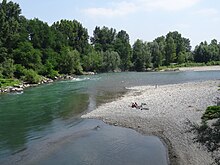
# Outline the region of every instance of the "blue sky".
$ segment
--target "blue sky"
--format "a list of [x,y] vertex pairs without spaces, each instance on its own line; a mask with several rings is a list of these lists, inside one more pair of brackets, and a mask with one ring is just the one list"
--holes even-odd
[[182,34],[182,36],[191,40],[191,45],[194,46],[205,40],[209,42],[214,38],[220,42],[220,0],[61,0],[38,0],[34,1],[26,0],[13,0],[11,1],[19,3],[22,10],[22,15],[29,19],[37,18],[51,25],[54,22],[64,19],[72,20],[75,19],[83,24],[83,26],[87,28],[90,35],[92,35],[95,26],[105,26],[114,28],[118,31],[123,30],[127,31],[130,37],[131,44],[133,44],[136,39],[141,39],[145,41],[151,41],[157,37],[165,35],[170,31],[177,31]]

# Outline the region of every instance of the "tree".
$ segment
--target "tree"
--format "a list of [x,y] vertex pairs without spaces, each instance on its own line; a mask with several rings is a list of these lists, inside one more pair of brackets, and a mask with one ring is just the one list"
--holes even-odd
[[1,75],[5,78],[13,78],[14,76],[15,68],[13,59],[6,59],[4,62],[0,63],[0,75]]
[[16,64],[20,64],[26,68],[29,69],[34,69],[32,70],[37,71],[42,67],[42,63],[41,59],[42,55],[40,51],[41,50],[36,49],[35,50],[30,42],[23,42],[18,45],[18,48],[13,51],[13,59],[14,59]]
[[138,39],[137,42],[136,40],[133,46],[133,58],[134,66],[134,70],[139,71],[145,71],[148,67],[149,69],[151,61],[150,48],[146,42],[145,43],[141,40]]
[[195,62],[204,62],[206,63],[210,61],[219,61],[220,59],[220,51],[219,46],[217,42],[217,40],[213,39],[209,45],[208,44],[205,40],[205,42],[201,42],[200,44],[196,46],[194,52],[193,51]]
[[194,52],[194,56],[195,62],[207,62],[211,59],[210,58],[208,51],[208,45],[206,41],[205,42],[201,42],[199,46],[196,46]]
[[96,27],[93,33],[93,37],[91,37],[92,46],[93,44],[94,46],[96,51],[104,51],[104,52],[108,50],[111,51],[114,49],[114,45],[116,34],[116,30],[112,28],[108,29],[110,28],[103,26],[105,27],[99,28],[101,27]]
[[158,68],[159,67],[162,65],[162,53],[160,51],[158,43],[155,41],[150,44],[151,49],[151,53],[153,65],[154,68]]
[[89,38],[87,30],[82,25],[82,24],[75,20],[71,21],[67,20],[62,20],[57,22],[52,25],[53,30],[56,32],[56,36],[60,38],[55,39],[57,40],[61,39],[62,43],[64,43],[64,46],[68,46],[72,48],[73,50],[75,49],[81,54],[85,54],[87,53],[88,45],[88,38]]
[[0,2],[0,42],[1,42],[3,47],[7,48],[8,52],[11,53],[13,48],[15,48],[15,46],[19,37],[18,33],[19,25],[19,17],[21,13],[21,10],[18,4],[11,1],[7,3],[7,0],[3,0],[1,4]]
[[64,47],[61,51],[61,53],[58,66],[58,71],[62,74],[82,74],[83,69],[82,68],[80,59],[80,55],[78,51],[76,50],[71,50],[70,48],[66,47]]
[[96,71],[94,72],[100,71],[102,70],[103,58],[103,54],[99,52],[95,51],[93,47],[91,47],[89,53],[83,57],[83,69],[86,71]]
[[130,43],[129,42],[129,36],[126,32],[126,31],[121,30],[116,36],[116,41],[115,39],[114,47],[115,51],[119,54],[121,61],[121,66],[120,68],[124,71],[129,70],[131,66],[131,52],[132,52]]
[[18,43],[23,42],[25,42],[30,41],[30,35],[28,31],[28,26],[29,20],[24,17],[25,16],[20,16],[19,18],[19,22],[18,35],[19,33]]
[[218,45],[218,43],[216,39],[213,39],[209,45],[209,47],[208,45],[209,49],[208,47],[209,53],[211,57],[211,60],[214,61],[220,61],[220,49]]
[[[170,63],[175,62],[182,63],[189,59],[189,57],[186,57],[186,56],[190,56],[191,51],[190,40],[186,38],[182,37],[182,35],[176,31],[172,32],[169,32],[166,36],[166,41],[167,47],[166,51],[167,51],[166,57],[168,58],[166,61],[166,65]],[[183,59],[183,55],[185,56],[184,58]],[[174,41],[171,41],[172,40]],[[171,43],[172,42],[174,43]],[[179,57],[180,56],[182,57]]]
[[6,48],[2,46],[1,42],[0,45],[0,63],[1,63],[8,59],[9,58],[10,58],[8,54],[8,52]]
[[120,57],[117,52],[113,51],[107,51],[105,52],[101,52],[103,55],[103,71],[107,72],[111,71],[115,71],[119,70],[120,62],[121,62]]
[[43,22],[38,19],[33,19],[28,21],[27,29],[29,40],[32,44],[34,48],[40,49],[44,49],[48,48],[53,47],[54,43],[53,44],[55,37],[53,33],[52,33],[51,29],[48,25],[48,24]]
[[171,63],[175,62],[176,58],[176,47],[174,41],[175,40],[171,37],[167,37],[166,39],[166,43],[165,52],[166,50],[165,58],[166,56],[165,60],[165,64],[168,65]]

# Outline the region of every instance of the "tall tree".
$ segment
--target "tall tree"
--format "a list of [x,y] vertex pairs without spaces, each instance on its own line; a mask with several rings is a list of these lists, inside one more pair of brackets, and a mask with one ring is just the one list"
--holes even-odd
[[160,67],[162,64],[162,53],[160,52],[159,45],[155,40],[154,42],[150,43],[151,50],[151,54],[152,58],[153,67],[156,68]]
[[[82,24],[75,20],[71,21],[67,20],[62,20],[53,24],[52,27],[54,31],[58,31],[57,36],[58,37],[60,37],[61,40],[68,45],[64,45],[66,46],[70,46],[72,49],[76,49],[80,54],[85,54],[87,53],[88,45],[88,38],[89,38],[88,34],[87,29],[82,26]],[[58,39],[59,41],[59,38],[57,38]]]
[[194,58],[195,62],[208,62],[210,59],[211,58],[208,52],[208,45],[206,41],[204,42],[202,42],[198,45],[200,46],[196,46],[194,52]]
[[83,69],[86,71],[91,71],[100,72],[102,70],[103,60],[103,53],[95,51],[93,47],[91,45],[89,53],[83,57]]
[[48,48],[53,47],[53,43],[55,38],[50,28],[47,23],[43,23],[45,22],[38,20],[40,19],[34,18],[36,19],[29,20],[28,23],[27,28],[29,40],[33,45],[34,48],[40,49],[44,49]]
[[103,70],[104,72],[115,71],[119,70],[120,62],[121,62],[120,57],[118,53],[114,51],[108,51],[104,52],[100,52],[103,54]]
[[151,49],[153,58],[152,61],[154,65],[154,67],[158,67],[164,64],[165,60],[165,51],[166,43],[165,38],[166,37],[162,36],[157,38],[153,41],[152,47],[153,45],[153,49]]
[[200,44],[196,46],[194,52],[193,51],[194,55],[194,58],[195,62],[204,62],[206,63],[210,61],[219,61],[220,59],[220,51],[219,46],[217,42],[217,40],[213,39],[209,45],[205,40],[205,42],[201,42]]
[[209,53],[211,57],[211,60],[214,61],[220,61],[220,49],[218,45],[218,43],[216,39],[213,39],[209,45]]
[[[172,60],[170,61],[175,62],[182,63],[186,61],[188,61],[191,51],[190,40],[186,38],[182,37],[182,35],[176,31],[172,32],[169,32],[166,36],[166,40],[170,42],[171,37],[172,38],[174,43],[175,51],[176,52],[172,55],[176,57]],[[168,44],[167,42],[168,46],[170,43]]]
[[148,67],[149,69],[151,61],[150,48],[146,42],[145,43],[141,40],[137,39],[139,40],[136,40],[133,46],[133,58],[134,66],[134,70],[139,71],[145,71]]
[[96,27],[93,33],[93,37],[91,37],[92,46],[93,44],[94,46],[96,51],[104,51],[104,52],[108,50],[110,51],[114,50],[114,45],[116,34],[116,30],[112,28],[108,29],[110,28],[103,26],[105,27],[99,28],[101,27]]
[[121,31],[120,30],[116,36],[115,45],[114,43],[115,51],[119,54],[121,61],[121,69],[124,71],[129,70],[131,66],[131,53],[132,51],[131,46],[129,42],[129,35],[125,32],[127,31],[122,30]]
[[0,2],[0,42],[1,42],[3,47],[7,48],[9,53],[11,53],[13,48],[14,48],[17,41],[19,37],[18,33],[19,25],[19,17],[21,13],[21,10],[18,4],[11,1],[7,3],[7,0],[3,0],[1,4]]
[[175,62],[176,58],[176,47],[174,41],[174,39],[173,38],[168,36],[166,39],[166,45],[165,49],[166,51],[165,58],[166,56],[165,60],[165,64],[168,65],[171,63]]
[[68,47],[63,47],[63,49],[61,51],[61,55],[58,62],[58,71],[63,74],[82,74],[83,69],[82,68],[81,64],[80,53],[76,50],[72,50]]
[[40,51],[41,50],[36,49],[35,50],[30,42],[21,42],[18,46],[18,48],[13,51],[13,57],[14,59],[16,64],[20,64],[26,68],[29,69],[33,69],[35,71],[39,71],[40,68],[41,70],[42,63],[41,59],[42,55]]

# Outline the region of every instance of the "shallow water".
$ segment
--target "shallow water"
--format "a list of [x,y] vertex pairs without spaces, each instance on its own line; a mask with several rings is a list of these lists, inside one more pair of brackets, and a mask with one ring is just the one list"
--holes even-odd
[[[52,84],[44,85],[33,88],[26,89],[23,94],[12,94],[0,95],[0,164],[6,160],[11,160],[16,159],[19,154],[26,153],[28,150],[28,155],[35,155],[37,151],[33,149],[35,145],[40,146],[43,144],[49,145],[51,139],[62,138],[69,136],[76,130],[81,130],[80,124],[86,121],[79,118],[81,114],[94,109],[101,104],[121,96],[126,91],[125,87],[141,85],[170,84],[194,81],[220,79],[220,71],[204,71],[202,72],[186,72],[142,73],[131,72],[103,74],[91,76],[81,76],[73,80],[56,82]],[[78,163],[83,160],[77,159],[72,160],[67,153],[78,154],[77,150],[83,152],[82,149],[73,150],[81,144],[84,144],[86,138],[79,138],[73,143],[67,144],[67,146],[73,146],[67,149],[66,154],[62,154],[57,151],[56,155],[61,160],[71,161],[73,165],[74,160]],[[105,126],[99,131],[104,136],[108,134],[119,134],[118,128]],[[103,162],[115,156],[114,154],[114,150],[109,149],[105,156],[104,152],[103,157],[93,160],[97,163],[98,159]],[[97,139],[97,131],[89,131],[88,136],[86,141],[91,142]],[[106,141],[100,139],[100,146],[107,146],[111,148],[111,143],[114,144],[114,140],[110,139],[108,145]],[[40,163],[56,161],[54,156],[50,155],[47,160],[41,161]],[[98,151],[105,152],[102,149],[89,146]],[[86,122],[89,127],[91,122]],[[58,148],[63,146],[56,145]],[[123,151],[126,153],[131,154],[127,151]],[[84,152],[88,151],[87,147]],[[90,155],[83,154],[87,157]],[[124,129],[129,132],[129,129]],[[145,155],[140,160],[144,159]],[[143,135],[144,139],[147,137]],[[157,158],[162,160],[164,158]]]
[[94,120],[85,120],[79,124],[80,130],[76,131],[70,136],[65,137],[61,141],[59,138],[51,142],[53,145],[46,149],[42,155],[38,155],[38,157],[32,157],[32,161],[24,154],[19,156],[24,160],[18,162],[22,164],[45,165],[60,164],[71,165],[77,165],[81,164],[86,165],[101,165],[103,164],[108,165],[115,164],[119,165],[130,164],[140,164],[138,165],[151,164],[158,165],[167,164],[166,148],[163,145],[159,138],[151,136],[143,136],[133,130],[124,128],[111,126],[107,125],[100,121]]

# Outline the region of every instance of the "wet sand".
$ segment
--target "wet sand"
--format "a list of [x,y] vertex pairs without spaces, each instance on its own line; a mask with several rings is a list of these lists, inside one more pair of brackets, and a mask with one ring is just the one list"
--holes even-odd
[[[147,135],[155,135],[161,138],[167,146],[169,151],[170,164],[191,165],[205,165],[210,164],[214,161],[209,152],[207,152],[206,148],[198,143],[194,143],[192,139],[196,136],[192,133],[188,132],[189,128],[188,122],[195,123],[200,123],[202,114],[203,114],[207,106],[215,105],[216,97],[220,96],[218,89],[218,85],[220,84],[220,79],[215,81],[208,81],[188,83],[170,85],[154,86],[143,86],[128,88],[131,90],[126,95],[115,101],[101,105],[97,109],[82,116],[82,118],[90,118],[99,119],[109,124],[117,125],[133,129]],[[138,104],[145,103],[143,110],[139,109],[131,108],[131,102],[137,102]]]

